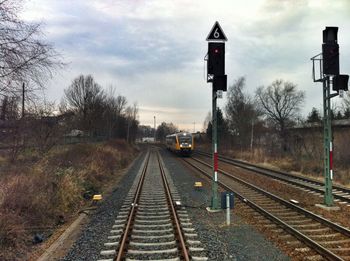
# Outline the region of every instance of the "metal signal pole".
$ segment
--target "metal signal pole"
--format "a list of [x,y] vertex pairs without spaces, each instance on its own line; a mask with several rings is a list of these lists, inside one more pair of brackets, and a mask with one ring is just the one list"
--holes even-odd
[[324,169],[325,185],[325,189],[324,204],[327,206],[332,206],[334,202],[333,203],[332,184],[333,177],[332,162],[332,134],[331,121],[332,123],[331,114],[331,104],[330,83],[329,76],[325,76],[323,79],[323,106],[324,112],[323,110],[324,140]]
[[[323,36],[322,53],[319,54],[311,58],[313,62],[313,82],[322,82],[323,86],[323,115],[324,149],[324,174],[325,182],[324,205],[330,209],[338,209],[338,207],[333,207],[334,201],[332,192],[333,180],[333,146],[331,110],[331,98],[336,97],[340,91],[348,91],[348,83],[349,75],[344,75],[339,73],[339,47],[337,39],[338,27],[326,27],[323,31]],[[319,79],[316,80],[315,63],[319,63]],[[337,93],[331,93],[330,88],[331,78],[332,80],[332,89]]]
[[218,187],[218,163],[217,142],[217,95],[216,91],[213,85],[212,102],[212,143],[213,159],[212,157],[213,163],[213,173],[214,173],[212,185],[212,189],[211,206],[212,209],[219,209]]
[[[227,75],[225,75],[225,42],[227,39],[221,27],[217,21],[215,23],[206,39],[209,43],[208,42],[207,67],[207,82],[212,82],[212,152],[213,170],[212,185],[211,206],[207,209],[210,211],[217,211],[221,209],[220,202],[218,195],[218,148],[217,125],[217,105],[218,91],[222,92],[227,90]],[[218,98],[222,98],[221,94]]]

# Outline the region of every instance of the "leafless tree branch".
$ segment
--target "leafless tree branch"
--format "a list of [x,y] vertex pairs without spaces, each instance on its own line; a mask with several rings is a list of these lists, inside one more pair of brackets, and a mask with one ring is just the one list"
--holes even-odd
[[18,18],[18,14],[22,6],[22,0],[4,0],[0,2],[0,95],[18,95],[18,90],[21,86],[22,82],[31,82],[43,88],[46,81],[51,78],[55,70],[64,66],[59,53],[54,48],[52,45],[42,40],[43,36],[41,29],[41,25],[36,23],[26,23]]

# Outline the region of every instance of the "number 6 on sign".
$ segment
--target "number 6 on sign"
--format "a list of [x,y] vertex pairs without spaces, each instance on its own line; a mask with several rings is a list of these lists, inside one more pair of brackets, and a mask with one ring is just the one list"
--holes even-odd
[[215,39],[219,38],[220,34],[218,31],[220,29],[218,28],[217,27],[214,33],[214,38],[217,38]]
[[209,41],[227,41],[227,39],[221,27],[217,21],[216,21],[209,34],[206,40]]

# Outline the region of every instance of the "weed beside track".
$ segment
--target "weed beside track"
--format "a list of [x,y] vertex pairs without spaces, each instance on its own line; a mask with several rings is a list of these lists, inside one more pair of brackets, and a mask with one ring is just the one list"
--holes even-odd
[[34,236],[37,235],[45,240],[55,229],[67,221],[78,212],[80,208],[90,202],[93,194],[102,192],[104,185],[118,174],[120,169],[125,168],[134,157],[137,151],[121,141],[111,141],[106,143],[80,144],[54,147],[45,155],[35,155],[35,152],[24,153],[15,164],[2,160],[0,179],[0,260],[25,259],[26,255],[30,250]]

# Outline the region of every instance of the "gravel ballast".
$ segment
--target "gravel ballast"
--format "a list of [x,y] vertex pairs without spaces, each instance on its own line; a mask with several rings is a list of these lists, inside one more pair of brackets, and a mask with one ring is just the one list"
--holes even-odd
[[218,213],[209,213],[205,208],[210,205],[210,194],[211,196],[210,186],[205,186],[201,189],[194,189],[194,183],[197,181],[207,182],[194,174],[186,167],[180,163],[176,156],[164,150],[162,154],[165,164],[182,198],[182,204],[186,206],[187,211],[198,234],[200,240],[206,249],[209,260],[290,260],[290,258],[283,253],[270,242],[266,240],[263,236],[252,227],[246,224],[235,214],[231,215],[231,225],[226,227],[226,213],[222,211]]
[[[196,191],[193,186],[196,181],[207,182],[198,176],[193,174],[191,170],[181,164],[176,155],[170,153],[162,149],[162,154],[166,169],[169,173],[182,199],[182,204],[186,206],[187,211],[201,242],[206,250],[209,260],[291,260],[253,228],[245,223],[235,213],[231,217],[231,224],[228,228],[225,223],[225,212],[213,213],[208,213],[206,209],[210,202],[210,187],[206,186]],[[62,260],[66,261],[79,260],[97,260],[116,217],[131,186],[144,158],[145,152],[136,159],[121,181],[108,198],[103,201],[96,212],[91,215],[90,221],[86,228],[82,232],[80,238],[76,241],[67,255]]]

